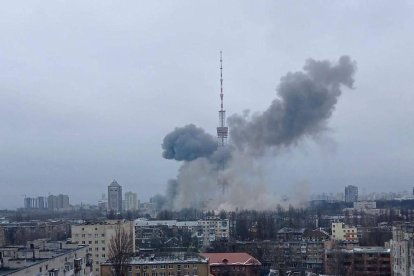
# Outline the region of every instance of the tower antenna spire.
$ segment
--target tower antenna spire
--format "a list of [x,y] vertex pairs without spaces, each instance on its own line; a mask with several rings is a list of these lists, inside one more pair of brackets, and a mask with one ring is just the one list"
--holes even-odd
[[220,146],[224,146],[227,144],[228,132],[228,128],[226,125],[226,112],[224,109],[224,104],[223,97],[224,99],[223,86],[223,64],[222,51],[220,51],[220,100],[219,121],[219,125],[217,128],[218,145]]
[[[224,104],[223,100],[224,96],[223,87],[223,64],[222,51],[220,51],[220,100],[219,121],[219,125],[217,128],[218,147],[224,147],[227,145],[228,133],[228,128],[226,125],[226,112],[224,108]],[[223,195],[225,192],[228,184],[226,180],[221,174],[222,173],[218,172],[218,183],[222,188]],[[224,170],[224,164],[220,164],[220,170]]]

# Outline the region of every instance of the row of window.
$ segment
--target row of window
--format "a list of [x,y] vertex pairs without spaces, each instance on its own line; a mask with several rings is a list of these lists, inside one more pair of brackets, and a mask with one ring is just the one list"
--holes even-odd
[[[153,270],[156,269],[166,269],[167,267],[167,265],[163,264],[159,265],[144,265],[143,264],[142,269],[145,270],[152,268]],[[184,269],[189,269],[191,265],[187,264],[182,265],[180,264],[176,264],[177,270],[181,270],[181,266],[183,266]],[[132,271],[133,267],[136,270],[140,270],[141,268],[141,266],[129,266],[127,270]],[[174,264],[168,264],[168,269],[174,269]],[[197,265],[193,263],[192,267],[196,270],[197,269]]]
[[[145,272],[141,274],[140,272],[136,272],[134,276],[167,276],[181,276],[181,274],[182,273],[178,272],[176,274],[173,272],[168,272],[168,274],[167,274],[164,272],[158,272],[160,273],[155,272],[151,273]],[[185,275],[189,275],[196,276],[198,275],[197,272],[193,272],[192,274],[188,273],[183,274]],[[132,272],[130,272],[129,271],[128,276],[133,276]]]
[[[74,234],[74,237],[79,237],[81,235],[81,237],[86,237],[86,235],[89,237],[92,237],[92,234],[79,234]],[[95,239],[96,238],[100,236],[103,237],[105,237],[105,235],[103,232],[102,234],[98,235],[100,234],[94,234]]]

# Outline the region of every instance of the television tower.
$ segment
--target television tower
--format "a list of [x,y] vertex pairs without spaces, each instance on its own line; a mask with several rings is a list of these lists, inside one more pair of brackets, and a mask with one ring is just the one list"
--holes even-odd
[[[220,102],[219,119],[219,125],[217,128],[218,147],[224,147],[227,145],[228,133],[228,128],[226,125],[226,111],[224,110],[223,97],[223,75],[222,70],[223,72],[222,59],[222,51],[220,51],[220,98],[221,104]],[[219,168],[218,177],[218,184],[222,189],[222,193],[224,194],[226,190],[226,188],[228,184],[226,180],[220,173],[220,171],[224,170],[224,164],[221,164]]]
[[220,96],[221,104],[219,112],[219,125],[217,128],[218,145],[221,147],[227,145],[228,132],[228,128],[225,123],[226,119],[226,111],[224,110],[223,99],[223,76],[222,72],[223,68],[222,63],[222,51],[220,51]]

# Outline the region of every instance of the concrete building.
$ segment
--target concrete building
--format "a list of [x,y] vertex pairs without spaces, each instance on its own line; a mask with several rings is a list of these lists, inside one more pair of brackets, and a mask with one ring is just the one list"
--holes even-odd
[[352,276],[367,275],[377,276],[378,275],[390,276],[391,272],[390,249],[382,247],[354,247],[353,249],[335,248],[325,250],[325,274],[332,275]]
[[23,275],[49,276],[66,275],[90,275],[91,267],[88,250],[88,246],[69,243],[61,241],[59,242],[50,242],[45,239],[28,242],[26,246],[9,246],[0,248],[0,275],[12,275],[16,276]]
[[257,276],[259,276],[262,264],[257,259],[250,255],[246,253],[201,253],[200,255],[208,258],[210,266],[210,274],[215,276],[230,275]]
[[108,186],[108,212],[121,213],[122,211],[122,187],[118,184],[116,180],[112,180],[114,181]]
[[112,238],[115,237],[117,227],[121,227],[128,233],[132,235],[133,250],[135,251],[135,237],[133,225],[133,222],[125,221],[108,220],[101,223],[88,224],[88,223],[77,225],[72,225],[71,229],[72,237],[72,242],[77,243],[81,245],[89,245],[89,252],[93,261],[93,269],[94,267],[93,275],[100,275],[100,264],[104,262],[108,259],[109,253],[109,249]]
[[392,271],[393,275],[400,276],[409,276],[414,275],[414,223],[410,222],[411,223],[401,223],[397,225],[393,226],[392,233],[392,239],[390,242],[391,255],[392,263]]
[[[209,276],[209,264],[207,258],[193,253],[172,253],[170,254],[159,254],[148,257],[135,257],[131,258],[128,267],[128,275],[152,276],[176,276],[180,275],[199,276]],[[101,276],[113,276],[113,265],[109,262],[101,264]]]
[[345,241],[357,241],[358,239],[357,232],[357,228],[355,227],[349,227],[344,224],[344,223],[339,222],[336,222],[332,223],[332,237],[334,240]]
[[134,221],[135,226],[136,238],[137,240],[136,244],[141,244],[146,242],[150,238],[147,233],[158,233],[152,229],[165,227],[170,228],[185,229],[192,233],[192,236],[197,237],[199,244],[203,246],[207,246],[214,241],[223,239],[228,241],[230,234],[229,223],[229,219],[209,218],[205,220],[191,221],[163,220],[149,220],[141,218]]
[[139,209],[139,204],[137,196],[137,194],[132,192],[128,192],[126,193],[125,194],[125,198],[124,202],[125,202],[124,210],[127,211],[135,211]]
[[358,187],[351,185],[349,185],[345,187],[345,202],[354,202],[358,201]]

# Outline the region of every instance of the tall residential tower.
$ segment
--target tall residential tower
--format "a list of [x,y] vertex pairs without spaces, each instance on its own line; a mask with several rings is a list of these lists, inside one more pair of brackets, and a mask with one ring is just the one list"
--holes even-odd
[[122,187],[118,184],[116,180],[112,180],[114,181],[108,186],[108,212],[112,211],[115,213],[121,213],[122,211]]

